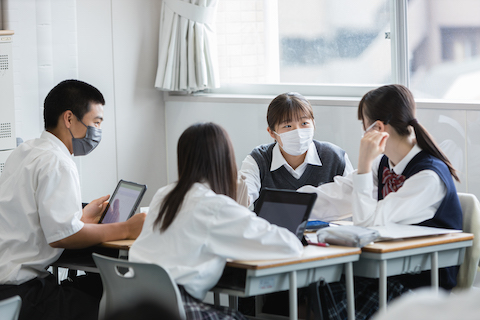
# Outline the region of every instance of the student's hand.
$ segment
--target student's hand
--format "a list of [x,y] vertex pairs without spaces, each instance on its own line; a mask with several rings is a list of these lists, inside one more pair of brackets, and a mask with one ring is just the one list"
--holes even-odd
[[127,226],[127,239],[136,239],[139,235],[141,231],[146,217],[146,213],[137,213],[127,220],[125,223]]
[[367,173],[371,171],[371,167],[373,160],[385,151],[386,141],[388,140],[389,134],[384,131],[371,130],[365,133],[361,140],[360,145],[359,159],[358,166],[358,174],[362,174]]
[[99,220],[104,210],[108,203],[107,200],[109,199],[110,195],[106,195],[106,196],[101,197],[92,201],[87,205],[85,207],[83,210],[83,215],[81,219],[84,223],[98,223]]

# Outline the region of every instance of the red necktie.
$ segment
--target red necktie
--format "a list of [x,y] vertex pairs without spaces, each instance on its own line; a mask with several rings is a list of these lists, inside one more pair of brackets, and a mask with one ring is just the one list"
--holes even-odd
[[384,198],[391,192],[396,192],[403,184],[405,180],[405,176],[397,174],[385,166],[383,170],[383,175],[382,182],[384,185],[382,191],[382,193]]

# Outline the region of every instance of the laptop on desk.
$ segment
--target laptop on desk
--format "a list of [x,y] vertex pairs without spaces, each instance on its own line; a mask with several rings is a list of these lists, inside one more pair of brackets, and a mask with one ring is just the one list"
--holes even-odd
[[256,203],[254,212],[260,217],[261,217],[273,224],[287,229],[296,235],[305,246],[306,242],[303,236],[310,214],[317,197],[317,193],[303,193],[290,190],[286,190],[267,188],[263,188]]

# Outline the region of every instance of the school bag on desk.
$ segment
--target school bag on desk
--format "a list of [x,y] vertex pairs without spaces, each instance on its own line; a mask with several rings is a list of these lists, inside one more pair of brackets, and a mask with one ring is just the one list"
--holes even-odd
[[380,237],[380,233],[376,230],[358,226],[348,225],[344,225],[338,226],[329,227],[321,229],[316,232],[318,242],[322,242],[327,243],[334,245],[346,246],[351,247],[357,247],[361,248],[366,245],[374,241]]

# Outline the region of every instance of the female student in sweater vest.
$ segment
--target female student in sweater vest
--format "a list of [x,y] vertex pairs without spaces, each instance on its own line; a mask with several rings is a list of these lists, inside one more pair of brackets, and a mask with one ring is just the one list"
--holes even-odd
[[195,124],[186,129],[179,139],[177,149],[178,173],[178,182],[159,189],[153,199],[142,232],[130,250],[129,257],[131,261],[154,263],[166,268],[179,286],[186,311],[187,319],[244,319],[242,314],[226,308],[218,308],[202,303],[208,290],[216,284],[222,274],[227,259],[257,260],[262,259],[278,259],[299,256],[304,248],[295,235],[286,229],[272,225],[235,201],[237,181],[237,173],[233,149],[229,137],[224,129],[213,123]]
[[[364,95],[359,104],[358,117],[363,123],[365,133],[361,140],[358,165],[358,169],[350,177],[337,179],[332,183],[317,188],[305,187],[300,190],[307,192],[316,191],[319,196],[315,205],[317,217],[331,204],[337,201],[351,202],[354,224],[362,226],[376,226],[392,223],[409,224],[456,229],[462,229],[462,213],[453,179],[459,180],[457,175],[451,164],[426,130],[415,117],[415,101],[410,91],[402,85],[386,85],[371,91]],[[366,290],[367,282],[355,286],[356,292],[357,318],[365,318],[358,313],[368,317],[379,307],[377,298],[378,286],[374,285]],[[416,275],[404,275],[389,278],[389,285],[396,287],[398,293],[410,289],[430,285],[430,272],[423,272]],[[440,286],[448,290],[452,289],[456,284],[457,267],[440,269]],[[361,301],[367,298],[369,302]]]
[[278,95],[270,104],[267,113],[268,131],[275,143],[258,146],[246,157],[241,166],[240,175],[246,177],[245,181],[248,188],[249,200],[250,204],[254,203],[257,199],[261,190],[266,187],[295,190],[305,185],[319,186],[324,183],[333,181],[333,177],[339,175],[346,175],[354,170],[344,150],[330,143],[313,140],[315,126],[313,112],[311,105],[307,99],[298,93],[290,92]]
[[[245,177],[245,181],[248,191],[248,205],[255,204],[262,189],[267,187],[271,188],[296,190],[305,185],[319,186],[324,183],[331,182],[336,175],[344,176],[353,171],[353,167],[345,151],[330,142],[321,142],[313,139],[315,127],[313,111],[311,104],[304,96],[295,92],[287,92],[279,95],[270,102],[267,112],[268,133],[276,142],[258,146],[243,160],[239,177]],[[288,295],[283,293],[267,295],[264,305],[264,311],[271,313],[276,313],[288,315]],[[239,309],[250,315],[254,313],[253,299],[239,299]]]

